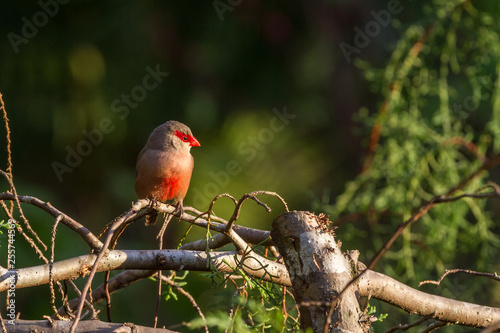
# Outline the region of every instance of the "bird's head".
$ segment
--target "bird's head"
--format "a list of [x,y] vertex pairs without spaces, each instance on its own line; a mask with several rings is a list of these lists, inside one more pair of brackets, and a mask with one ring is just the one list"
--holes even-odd
[[189,127],[177,121],[168,121],[159,127],[163,129],[160,131],[164,133],[167,144],[172,144],[175,148],[185,149],[189,151],[192,147],[196,147],[201,146],[199,142],[193,135]]
[[146,145],[146,148],[153,149],[166,150],[170,148],[178,149],[189,152],[191,147],[200,146],[199,142],[193,135],[189,127],[177,121],[170,120],[166,122],[155,129],[150,136]]

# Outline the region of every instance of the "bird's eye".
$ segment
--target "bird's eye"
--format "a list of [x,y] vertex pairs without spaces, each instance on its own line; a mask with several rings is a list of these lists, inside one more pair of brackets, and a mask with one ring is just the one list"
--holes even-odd
[[181,132],[177,130],[174,134],[182,141],[188,143],[190,143],[192,137],[188,134]]

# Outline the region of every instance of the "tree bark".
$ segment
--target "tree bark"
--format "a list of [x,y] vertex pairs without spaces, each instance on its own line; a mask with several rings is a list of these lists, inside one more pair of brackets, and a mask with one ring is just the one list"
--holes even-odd
[[368,332],[371,324],[366,320],[360,305],[357,293],[357,284],[352,284],[334,304],[330,304],[333,299],[342,292],[353,276],[351,261],[341,252],[340,245],[335,242],[333,230],[330,228],[328,219],[324,215],[317,216],[308,212],[295,211],[282,214],[275,219],[272,226],[271,237],[280,250],[290,275],[296,301],[299,305],[301,328],[304,330],[310,326],[314,332]]
[[370,296],[393,305],[402,309],[411,314],[416,314],[426,317],[430,317],[445,322],[474,327],[488,327],[495,323],[500,322],[500,309],[492,307],[465,302],[430,294],[414,289],[388,276],[369,270],[359,278],[359,291],[362,296]]
[[[205,251],[188,251],[163,249],[165,250],[112,250],[102,259],[98,266],[98,271],[138,269],[155,270],[191,270],[206,271],[210,270],[209,262],[221,272],[226,273],[232,273],[234,267],[240,267],[250,275],[287,286],[290,280],[286,271],[284,275],[282,265],[254,254],[247,256],[234,251],[223,251],[212,253],[209,258]],[[0,268],[0,292],[8,290],[14,282],[16,289],[30,287],[49,283],[49,264],[11,270]],[[54,262],[52,272],[53,281],[57,281],[87,276],[95,261],[96,255],[90,254]]]
[[[142,333],[176,333],[176,331],[172,331],[164,328],[153,328],[136,325],[132,323],[109,323],[96,320],[86,320],[79,323],[77,332],[83,333],[86,332],[97,332]],[[31,332],[43,332],[47,333],[52,332],[57,333],[68,332],[73,321],[53,321],[52,324],[47,320],[29,321],[31,320],[22,320],[16,319],[12,325],[9,321],[4,319],[6,331],[10,333],[22,332],[20,333]]]

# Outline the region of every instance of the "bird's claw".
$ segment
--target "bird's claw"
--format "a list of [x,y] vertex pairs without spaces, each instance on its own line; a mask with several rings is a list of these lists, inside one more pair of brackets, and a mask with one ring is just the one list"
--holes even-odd
[[147,199],[149,199],[149,206],[147,206],[151,209],[156,209],[158,207],[159,203],[159,201],[155,198],[152,197]]
[[183,205],[181,201],[180,203],[177,204],[176,208],[173,213],[173,215],[178,216],[180,219],[184,213]]

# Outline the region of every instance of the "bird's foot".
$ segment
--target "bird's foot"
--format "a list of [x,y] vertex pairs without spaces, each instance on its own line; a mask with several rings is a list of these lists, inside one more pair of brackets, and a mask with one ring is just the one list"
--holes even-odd
[[149,199],[149,203],[148,208],[152,209],[156,209],[158,207],[159,203],[159,202],[156,198],[150,197],[151,198],[147,198]]
[[179,202],[176,206],[176,208],[174,212],[173,211],[173,215],[178,216],[180,219],[184,213],[183,205],[182,202]]

